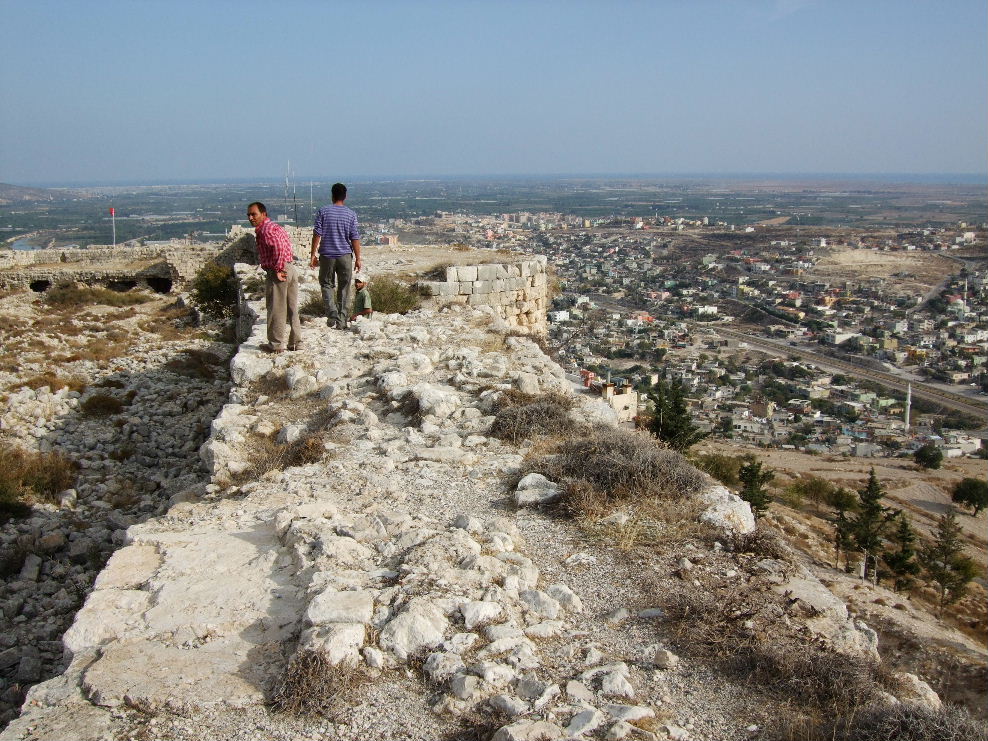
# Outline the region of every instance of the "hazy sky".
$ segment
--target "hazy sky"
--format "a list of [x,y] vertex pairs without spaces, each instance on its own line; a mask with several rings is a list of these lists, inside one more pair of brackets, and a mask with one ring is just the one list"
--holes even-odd
[[349,2],[290,0],[0,0],[3,33],[0,89],[0,182],[34,184],[284,177],[287,159],[300,179],[400,175],[636,173],[987,173],[988,157],[988,2],[975,0],[353,0]]

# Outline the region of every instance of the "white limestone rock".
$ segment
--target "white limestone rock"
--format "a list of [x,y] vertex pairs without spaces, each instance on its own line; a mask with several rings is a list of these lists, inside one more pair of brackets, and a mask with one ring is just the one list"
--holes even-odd
[[564,730],[555,724],[544,720],[522,720],[502,727],[492,736],[491,741],[553,741],[564,738],[566,734]]
[[499,694],[490,698],[488,702],[495,711],[503,713],[510,717],[515,717],[527,713],[530,709],[529,704],[515,696],[506,694]]
[[466,668],[460,655],[453,652],[437,652],[429,655],[423,666],[423,670],[430,680],[437,683],[445,681],[454,675],[462,673]]
[[749,504],[723,486],[715,485],[701,492],[696,496],[708,506],[700,516],[700,520],[726,532],[732,532],[742,534],[752,532],[755,528],[755,520]]
[[603,695],[633,698],[635,694],[634,688],[623,674],[614,671],[604,675],[601,685],[601,691]]
[[89,648],[94,648],[126,635],[134,630],[135,617],[139,616],[151,606],[151,594],[146,591],[131,589],[97,589],[90,594],[83,607],[77,614],[72,626],[63,634],[62,641],[65,649],[69,655],[75,655]]
[[240,351],[232,360],[230,366],[231,378],[234,384],[242,386],[259,379],[272,370],[274,366],[273,360],[245,348]]
[[333,666],[344,663],[354,665],[359,662],[360,654],[366,635],[366,630],[364,624],[352,623],[333,623],[308,629],[303,633],[299,640],[299,650],[306,650],[323,654],[329,663]]
[[583,609],[582,600],[565,584],[558,583],[549,586],[546,590],[549,596],[555,599],[561,607],[568,611],[576,613],[582,613]]
[[319,593],[310,601],[306,610],[305,618],[309,625],[321,625],[331,623],[351,623],[370,624],[373,613],[374,601],[372,593],[367,591],[340,591],[330,588]]
[[449,624],[444,612],[430,601],[422,598],[415,598],[409,602],[403,611],[389,621],[382,630],[379,640],[381,648],[392,653],[399,659],[403,661],[421,649],[433,648],[443,643],[444,633]]
[[672,669],[678,666],[680,660],[677,655],[661,646],[653,646],[646,653],[646,660],[653,664],[660,669]]
[[562,492],[561,487],[540,474],[531,472],[521,479],[517,485],[514,497],[515,504],[520,507],[529,506],[537,506],[550,503],[558,499]]
[[479,695],[481,687],[481,679],[475,676],[461,673],[454,676],[450,681],[450,690],[453,695],[459,699],[468,700],[475,698]]
[[469,631],[481,624],[488,623],[496,619],[501,616],[503,609],[501,605],[494,602],[482,601],[474,601],[466,604],[461,607],[461,612],[464,619],[465,626]]
[[591,708],[581,711],[572,717],[566,729],[567,734],[571,736],[582,736],[595,730],[602,725],[606,720],[606,716],[597,709]]
[[655,711],[649,707],[620,704],[604,703],[601,709],[617,720],[630,722],[647,718],[655,717]]
[[525,590],[519,593],[520,599],[528,608],[531,612],[544,617],[550,620],[556,619],[560,611],[560,603],[555,599],[544,592],[537,590]]
[[932,711],[938,711],[942,706],[942,702],[938,695],[929,684],[912,673],[901,672],[896,675],[900,682],[899,693],[900,701],[911,703]]

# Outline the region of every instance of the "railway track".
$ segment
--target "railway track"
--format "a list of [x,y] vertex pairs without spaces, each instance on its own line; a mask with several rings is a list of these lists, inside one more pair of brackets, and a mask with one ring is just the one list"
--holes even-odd
[[718,326],[703,325],[703,329],[725,337],[743,341],[752,346],[798,357],[812,362],[818,366],[880,383],[887,387],[905,391],[911,384],[913,395],[928,400],[971,416],[983,422],[988,428],[988,404],[980,403],[958,394],[942,390],[921,382],[906,380],[892,374],[876,370],[795,347]]

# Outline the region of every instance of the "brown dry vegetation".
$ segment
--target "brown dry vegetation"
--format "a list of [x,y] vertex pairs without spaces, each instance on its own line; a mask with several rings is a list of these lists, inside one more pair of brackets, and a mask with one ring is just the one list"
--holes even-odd
[[502,392],[495,403],[495,417],[489,433],[493,437],[516,443],[526,439],[542,436],[558,435],[568,431],[574,431],[575,426],[568,416],[573,404],[573,398],[559,394],[529,395],[513,389]]
[[371,681],[366,670],[345,664],[331,665],[322,652],[302,651],[292,657],[282,677],[282,684],[275,694],[273,705],[277,711],[304,716],[324,716],[333,719],[345,717],[347,709],[355,703],[361,689]]
[[42,501],[53,502],[58,493],[72,486],[76,476],[76,465],[59,453],[40,453],[28,451],[5,444],[0,444],[0,521],[5,521],[10,515],[23,515],[32,503]]
[[[905,511],[922,538],[929,538],[939,516],[950,506],[949,491],[964,476],[983,475],[984,460],[956,459],[945,461],[942,470],[920,471],[910,459],[863,459],[841,456],[812,456],[790,451],[757,449],[718,440],[717,453],[724,456],[752,454],[777,473],[771,491],[776,498],[762,522],[773,524],[813,565],[818,576],[856,614],[881,633],[880,649],[886,662],[899,670],[917,673],[928,681],[945,700],[960,703],[984,716],[983,697],[988,688],[988,654],[985,634],[988,627],[988,601],[982,576],[970,585],[969,594],[947,609],[942,623],[936,619],[937,592],[929,585],[921,583],[909,593],[894,593],[886,582],[878,587],[834,567],[832,511],[829,507],[787,495],[791,483],[814,476],[852,490],[863,488],[872,465],[886,493],[884,504]],[[969,554],[984,568],[986,557],[986,512],[977,517],[959,513],[958,520],[964,530]],[[710,453],[711,443],[703,446]]]

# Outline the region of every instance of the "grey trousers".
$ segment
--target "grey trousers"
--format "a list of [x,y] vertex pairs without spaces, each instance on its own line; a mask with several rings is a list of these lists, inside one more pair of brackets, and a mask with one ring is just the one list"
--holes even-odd
[[288,344],[292,346],[301,343],[301,329],[298,308],[298,272],[294,265],[288,264],[285,269],[288,277],[286,281],[278,281],[274,270],[266,270],[265,291],[265,301],[267,317],[267,338],[274,350],[286,350],[285,335],[286,320],[290,326]]
[[353,253],[338,257],[319,256],[319,281],[326,314],[328,322],[342,328],[348,326],[348,311],[350,300],[353,269]]

